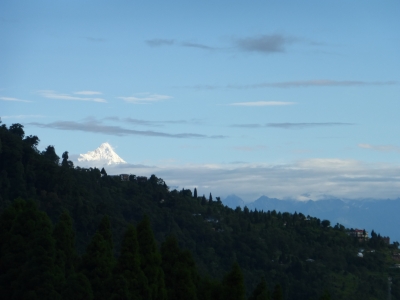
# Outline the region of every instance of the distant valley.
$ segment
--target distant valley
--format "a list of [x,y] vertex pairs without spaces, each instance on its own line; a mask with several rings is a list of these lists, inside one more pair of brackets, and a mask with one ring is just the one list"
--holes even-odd
[[400,207],[400,198],[393,200],[374,200],[370,199],[352,200],[345,200],[334,198],[315,201],[310,200],[308,201],[284,200],[263,196],[252,202],[245,203],[241,198],[235,195],[230,195],[221,201],[229,207],[234,209],[238,206],[242,207],[246,206],[251,210],[264,210],[262,211],[274,210],[282,212],[300,212],[307,216],[308,215],[324,219],[330,220],[332,226],[339,223],[348,228],[358,228],[367,230],[370,234],[372,229],[383,236],[390,236],[391,242],[400,241],[400,233],[398,229],[400,225],[399,217]]

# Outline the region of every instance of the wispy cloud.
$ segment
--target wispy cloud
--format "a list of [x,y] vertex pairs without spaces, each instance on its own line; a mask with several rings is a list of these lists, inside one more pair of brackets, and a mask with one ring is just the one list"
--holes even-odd
[[69,121],[58,121],[46,124],[42,123],[34,122],[28,124],[35,126],[43,128],[48,128],[61,130],[78,131],[110,135],[119,136],[127,136],[131,135],[153,137],[180,138],[204,138],[219,139],[226,138],[226,136],[220,135],[214,135],[210,136],[201,134],[193,133],[168,133],[156,131],[146,130],[147,131],[135,130],[129,129],[118,126],[106,125],[99,121],[93,119],[89,119],[81,122]]
[[385,152],[400,152],[400,147],[392,145],[380,145],[362,144],[358,144],[358,147],[365,149],[368,149],[376,151]]
[[352,87],[356,86],[360,87],[367,86],[378,86],[393,85],[397,85],[400,83],[397,81],[372,81],[350,80],[339,80],[319,79],[314,80],[303,80],[293,81],[271,82],[264,82],[252,84],[236,84],[220,85],[200,84],[191,86],[187,86],[184,88],[188,88],[200,90],[227,89],[248,89],[271,88],[280,88],[284,89],[295,88],[320,87]]
[[86,90],[88,91],[82,91],[74,92],[74,94],[79,95],[100,95],[103,93],[96,91],[90,91]]
[[32,101],[20,99],[12,97],[0,97],[0,100],[4,101],[17,102],[23,102],[27,103],[32,102]]
[[257,101],[255,102],[239,102],[228,104],[231,106],[253,106],[251,107],[258,106],[284,106],[296,104],[294,102],[290,102],[274,101]]
[[270,127],[274,128],[291,129],[304,129],[316,127],[321,127],[342,126],[348,126],[355,125],[354,123],[332,122],[311,122],[309,123],[277,123],[255,124],[234,124],[230,126],[232,127],[245,128],[263,128]]
[[22,119],[39,118],[43,118],[46,116],[40,115],[13,115],[9,116],[0,116],[3,119]]
[[126,102],[136,104],[147,104],[165,100],[173,98],[170,96],[158,94],[148,94],[144,96],[132,96],[118,97],[118,98],[123,100]]
[[217,48],[209,46],[208,46],[204,44],[195,43],[189,42],[183,42],[182,41],[181,46],[186,47],[197,48],[205,50],[213,50]]
[[158,121],[148,120],[138,119],[129,117],[127,118],[122,118],[115,116],[111,116],[113,117],[107,117],[102,120],[108,120],[112,121],[128,123],[133,125],[150,126],[154,126],[158,127],[163,126],[169,124],[173,125],[175,124],[179,125],[186,124],[195,124],[197,125],[202,124],[205,122],[201,119],[195,119],[197,118],[186,120],[162,120]]
[[297,40],[280,34],[274,34],[272,35],[263,35],[252,37],[234,39],[234,43],[239,49],[243,51],[265,53],[263,54],[268,54],[280,52],[284,52],[286,46]]
[[170,46],[174,44],[176,42],[172,39],[150,39],[145,41],[147,45],[153,47],[166,46]]
[[[36,92],[43,97],[51,99],[59,100],[78,101],[86,101],[93,102],[104,103],[108,102],[105,99],[96,97],[83,97],[73,96],[68,94],[64,94],[58,93],[52,90],[39,90],[41,91]],[[94,94],[77,94],[80,95],[96,95]],[[82,91],[85,92],[90,92],[88,91]],[[79,93],[81,92],[76,92]]]

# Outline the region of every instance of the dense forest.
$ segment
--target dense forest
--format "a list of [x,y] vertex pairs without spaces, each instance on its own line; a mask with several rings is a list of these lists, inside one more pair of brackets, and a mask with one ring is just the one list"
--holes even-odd
[[246,207],[233,210],[224,206],[218,197],[198,195],[196,190],[171,190],[163,180],[153,175],[146,180],[133,174],[123,181],[119,176],[108,176],[105,169],[74,167],[65,150],[59,158],[54,147],[49,145],[41,153],[37,148],[40,141],[37,136],[25,136],[22,124],[2,125],[0,127],[0,293],[10,299],[242,299],[385,299],[390,292],[392,299],[400,299],[400,269],[393,267],[398,250],[398,243],[386,244],[384,238],[374,232],[367,241],[348,236],[348,229],[341,225],[298,213],[250,210]]

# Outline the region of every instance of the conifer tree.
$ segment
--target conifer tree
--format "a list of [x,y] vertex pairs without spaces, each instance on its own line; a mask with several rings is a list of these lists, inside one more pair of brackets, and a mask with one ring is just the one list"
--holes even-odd
[[235,262],[232,267],[231,271],[225,276],[222,283],[223,285],[223,299],[226,300],[244,300],[245,298],[245,293],[244,280],[242,272],[237,262]]
[[17,200],[11,208],[6,212],[2,214],[0,222],[7,227],[2,228],[0,236],[3,238],[1,246],[0,257],[1,266],[0,287],[0,295],[5,296],[9,299],[60,299],[60,295],[54,288],[60,284],[56,281],[61,277],[55,265],[55,242],[52,236],[52,225],[50,220],[46,214],[38,210],[36,204],[31,201],[26,202],[22,200]]
[[117,265],[114,272],[117,277],[116,281],[120,283],[122,279],[117,276],[122,276],[126,280],[127,284],[127,289],[131,298],[134,299],[147,299],[147,296],[149,296],[149,289],[147,279],[141,269],[140,265],[139,248],[137,238],[137,233],[135,228],[133,225],[129,225],[123,239],[121,248],[121,252],[118,261]]
[[271,300],[270,295],[265,278],[262,278],[260,282],[256,287],[253,292],[249,300]]
[[165,276],[165,283],[168,295],[168,299],[174,299],[178,300],[182,299],[190,299],[197,300],[197,295],[196,284],[198,281],[198,276],[193,259],[189,251],[183,251],[179,248],[177,240],[174,236],[169,236],[161,246],[162,266]]
[[109,299],[112,292],[112,272],[114,265],[112,237],[109,219],[108,217],[103,217],[98,229],[87,248],[86,253],[82,256],[81,270],[88,279],[92,287],[94,299]]
[[196,200],[197,198],[197,190],[198,189],[194,188],[194,196],[193,196]]
[[93,300],[93,293],[90,282],[86,276],[82,273],[77,273],[72,275],[68,278],[64,289],[62,293],[62,299],[65,300]]
[[73,274],[75,272],[75,268],[78,258],[75,247],[75,233],[72,226],[72,220],[67,210],[65,210],[61,215],[59,221],[55,227],[53,231],[53,236],[55,240],[56,244],[56,252],[57,250],[56,262],[57,266],[62,270],[66,278]]
[[283,293],[282,288],[280,284],[277,284],[275,287],[273,292],[272,295],[271,299],[274,300],[283,300]]
[[148,281],[150,292],[150,296],[146,299],[153,300],[166,300],[166,293],[164,281],[164,275],[163,271],[161,267],[161,256],[157,248],[156,242],[154,238],[152,230],[151,231],[150,221],[147,215],[145,215],[142,221],[138,224],[137,229],[138,236],[139,248],[141,267]]

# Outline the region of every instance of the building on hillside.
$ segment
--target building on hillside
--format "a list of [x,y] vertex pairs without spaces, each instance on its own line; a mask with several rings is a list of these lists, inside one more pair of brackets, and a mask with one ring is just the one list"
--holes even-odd
[[120,177],[121,181],[129,181],[129,174],[120,174]]
[[363,229],[353,229],[348,232],[348,235],[356,238],[360,241],[365,241],[369,239],[368,232]]
[[138,183],[146,183],[147,181],[147,177],[145,176],[137,176],[136,179]]

